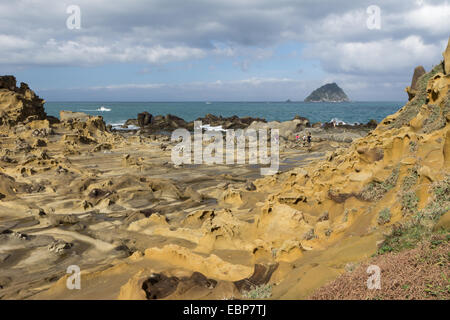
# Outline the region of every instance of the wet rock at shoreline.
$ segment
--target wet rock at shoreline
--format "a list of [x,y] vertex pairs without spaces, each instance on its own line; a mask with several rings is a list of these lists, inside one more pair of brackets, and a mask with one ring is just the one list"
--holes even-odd
[[142,128],[148,125],[152,122],[152,116],[150,113],[146,112],[143,112],[138,114],[137,119],[138,126]]
[[[128,119],[124,125],[126,127],[130,125],[138,126],[143,129],[143,133],[153,133],[163,131],[171,131],[180,128],[182,128],[193,131],[194,127],[194,121],[188,122],[181,118],[174,115],[168,114],[164,116],[160,115],[154,116],[147,112],[138,113],[137,119]],[[242,117],[234,116],[228,117],[216,116],[208,113],[205,117],[196,119],[195,121],[202,121],[203,124],[207,124],[211,126],[219,126],[225,129],[245,129],[252,123],[255,121],[260,122],[266,122],[265,119],[249,117]]]

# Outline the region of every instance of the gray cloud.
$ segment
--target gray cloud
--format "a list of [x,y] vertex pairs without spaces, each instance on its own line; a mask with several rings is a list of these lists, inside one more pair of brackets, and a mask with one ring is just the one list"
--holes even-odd
[[72,3],[80,6],[82,15],[82,30],[67,30],[65,23],[67,18],[66,5],[73,4],[56,0],[26,1],[0,0],[0,65],[12,67],[67,65],[72,66],[91,66],[114,62],[140,62],[157,65],[212,56],[236,57],[236,65],[244,71],[248,70],[253,61],[268,59],[277,45],[289,41],[299,41],[306,46],[301,58],[318,60],[329,78],[351,79],[361,83],[376,83],[384,77],[396,77],[390,82],[397,84],[407,81],[412,68],[421,63],[428,67],[437,62],[449,36],[450,24],[450,6],[447,1],[412,1],[408,0],[390,1],[376,1],[382,11],[381,30],[370,30],[366,27],[367,7],[375,3],[371,0],[356,1],[347,0],[337,1],[253,0],[217,0],[213,1],[155,0],[148,1],[128,0],[77,0]]
[[247,78],[242,80],[203,82],[193,82],[177,84],[158,83],[140,84],[122,84],[93,87],[88,89],[84,88],[60,89],[41,90],[37,93],[50,98],[47,100],[59,101],[77,99],[76,97],[82,96],[89,100],[115,100],[126,99],[130,101],[156,101],[167,100],[168,95],[172,101],[183,101],[188,100],[197,101],[201,100],[212,101],[236,101],[234,97],[239,96],[241,101],[281,100],[285,100],[287,96],[297,100],[304,100],[303,92],[307,91],[310,86],[319,85],[318,81],[308,81],[285,78]]

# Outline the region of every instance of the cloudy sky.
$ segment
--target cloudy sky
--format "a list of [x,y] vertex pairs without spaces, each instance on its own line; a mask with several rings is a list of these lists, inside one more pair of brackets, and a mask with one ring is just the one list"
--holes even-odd
[[[414,66],[422,65],[428,70],[440,61],[450,35],[450,5],[448,1],[414,0],[381,1],[327,0],[51,0],[0,0],[0,74],[12,74],[30,86],[48,101],[91,101],[96,100],[119,101],[258,101],[303,100],[314,88],[329,82],[337,82],[352,99],[361,101],[376,100],[402,101],[406,99],[405,87],[409,84]],[[366,8],[375,4],[381,9],[380,29],[368,28],[374,21]],[[75,22],[67,9],[74,5],[80,8],[80,29],[67,28]]]

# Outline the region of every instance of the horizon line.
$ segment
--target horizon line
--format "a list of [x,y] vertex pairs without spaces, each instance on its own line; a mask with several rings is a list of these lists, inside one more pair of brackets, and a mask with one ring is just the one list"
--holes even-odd
[[124,102],[131,103],[181,103],[188,102],[213,103],[288,103],[305,103],[309,104],[330,103],[337,103],[335,104],[344,103],[349,103],[372,102],[393,102],[406,103],[406,100],[353,100],[345,102],[307,102],[300,100],[283,101],[279,100],[174,100],[155,100],[151,101],[137,100],[48,100],[44,99],[46,104],[48,102],[54,103],[65,102],[78,102],[76,103],[85,102],[98,102],[119,103]]

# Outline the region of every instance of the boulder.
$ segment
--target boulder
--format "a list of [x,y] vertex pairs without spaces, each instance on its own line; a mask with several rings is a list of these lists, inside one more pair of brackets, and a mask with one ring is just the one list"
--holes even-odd
[[296,119],[294,120],[281,122],[275,121],[270,122],[266,123],[260,122],[254,122],[247,128],[256,130],[263,129],[279,129],[279,137],[286,138],[292,137],[294,133],[302,130],[305,128],[304,121]]
[[84,122],[88,120],[90,116],[87,114],[82,112],[78,112],[66,111],[62,110],[64,111],[60,111],[60,121],[80,121]]
[[138,126],[142,128],[148,125],[152,122],[152,116],[150,113],[146,112],[143,112],[138,114],[137,119]]
[[372,119],[365,125],[369,128],[376,128],[378,124],[376,120]]
[[307,127],[311,126],[310,125],[310,123],[309,119],[306,118],[298,115],[296,115],[293,120],[298,120],[302,121],[302,124]]

